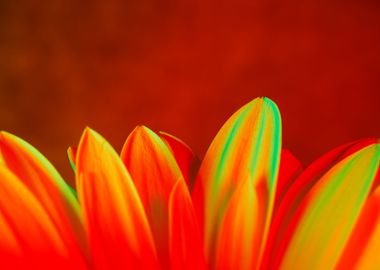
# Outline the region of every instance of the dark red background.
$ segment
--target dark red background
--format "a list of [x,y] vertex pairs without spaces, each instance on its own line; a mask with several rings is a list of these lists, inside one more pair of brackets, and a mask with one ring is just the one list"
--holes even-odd
[[0,128],[14,133],[30,142],[39,149],[53,162],[66,178],[72,178],[66,158],[66,146],[76,144],[84,127],[88,125],[101,132],[119,151],[124,140],[135,125],[144,124],[156,130],[164,130],[184,138],[201,157],[219,128],[231,113],[245,103],[258,96],[268,96],[278,104],[282,113],[284,145],[306,163],[333,147],[361,137],[380,136],[380,2],[367,0],[251,1],[175,1],[171,0],[107,1],[57,1],[0,1]]

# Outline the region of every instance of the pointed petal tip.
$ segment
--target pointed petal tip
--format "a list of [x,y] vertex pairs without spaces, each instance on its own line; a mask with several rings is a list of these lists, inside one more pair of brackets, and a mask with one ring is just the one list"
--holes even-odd
[[[156,256],[150,229],[141,201],[130,176],[116,152],[108,142],[98,133],[86,127],[79,144],[77,158],[77,178],[78,196],[81,203],[85,222],[89,237],[92,253],[96,263],[112,266],[137,268],[139,264],[144,265],[144,269],[151,269],[146,265],[156,265]],[[117,241],[114,237],[112,235],[118,235]],[[108,228],[112,228],[113,232],[109,232]]]
[[73,153],[76,149],[76,147],[74,146],[69,146],[67,149],[67,153],[69,154]]
[[247,105],[252,105],[256,103],[264,103],[266,98],[264,97],[258,97],[256,98],[255,98],[246,104]]
[[139,133],[144,133],[149,134],[154,133],[150,128],[144,125],[140,125],[136,126],[134,130],[133,129],[132,133],[138,132]]
[[[92,131],[93,131],[90,127],[86,126],[83,131],[79,141],[81,142],[87,140],[87,139]],[[79,142],[78,146],[80,144]]]
[[251,100],[250,102],[257,101],[262,101],[267,102],[267,101],[271,102],[273,101],[269,98],[265,96],[261,96],[257,97]]
[[[92,151],[101,151],[99,146],[99,142],[104,141],[106,141],[99,133],[92,129],[88,127],[86,127],[83,132],[80,139],[76,152],[75,159],[75,164],[77,169],[76,172],[78,173],[82,171],[84,169],[83,166],[89,166],[89,164],[85,165],[84,164],[86,159],[85,158],[87,154],[85,154],[89,151],[88,148],[92,148]],[[91,160],[94,160],[92,159],[87,159],[87,162]]]
[[12,136],[16,136],[14,135],[13,134],[9,132],[4,130],[0,130],[0,135],[3,136],[1,135],[10,136],[8,135]]
[[156,134],[153,130],[148,127],[144,125],[139,125],[135,127],[135,128],[130,134],[124,144],[122,152],[123,153],[125,149],[126,143],[127,145],[128,140],[141,140],[147,142],[147,141],[151,141],[157,143],[158,143],[162,140],[161,139],[158,134]]
[[0,131],[0,141],[4,142],[8,140],[21,140],[20,138],[13,134],[6,131]]
[[195,156],[194,152],[188,144],[187,144],[181,139],[171,134],[164,131],[159,131],[158,134],[165,139],[169,139],[168,138],[178,142],[182,144],[181,145],[190,151],[190,153],[194,154]]
[[85,132],[89,132],[93,129],[91,127],[87,126],[85,126],[84,131]]
[[141,137],[139,136],[146,137],[151,137],[155,135],[156,135],[156,133],[148,127],[144,125],[137,125],[132,131],[130,134],[130,136],[132,135],[134,137]]
[[96,133],[96,131],[94,131],[91,127],[87,126],[86,126],[83,131],[82,135],[86,135],[87,136],[92,133]]
[[80,139],[80,143],[77,145],[80,145],[84,143],[84,142],[88,143],[88,141],[95,140],[96,140],[103,137],[98,133],[98,132],[91,128],[87,126],[86,126],[84,130],[83,131],[82,135]]
[[271,99],[267,97],[263,96],[262,97],[258,97],[252,100],[245,105],[247,106],[251,106],[255,105],[256,106],[261,107],[268,106],[273,108],[274,110],[279,112],[279,109],[276,103]]

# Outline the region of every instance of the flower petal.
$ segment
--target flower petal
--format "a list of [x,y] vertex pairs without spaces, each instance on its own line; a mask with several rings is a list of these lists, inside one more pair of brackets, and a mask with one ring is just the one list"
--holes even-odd
[[70,164],[71,165],[74,172],[76,171],[76,163],[75,165],[77,152],[77,147],[72,146],[70,147],[69,147],[67,151],[68,157]]
[[170,148],[174,156],[188,186],[190,191],[194,190],[193,189],[195,180],[197,172],[199,168],[200,162],[191,149],[188,145],[178,138],[174,136],[164,132],[160,132],[160,136],[167,144]]
[[37,269],[50,269],[57,265],[79,269],[86,269],[86,265],[82,258],[71,254],[68,246],[65,245],[63,238],[50,216],[41,203],[23,183],[20,179],[4,166],[0,166],[0,251],[1,267],[12,269],[26,269],[30,268]]
[[216,269],[235,269],[244,270],[255,269],[258,259],[257,255],[260,251],[260,246],[262,229],[259,222],[260,218],[265,218],[266,213],[264,209],[259,208],[260,203],[257,192],[253,186],[251,181],[247,180],[242,182],[235,192],[232,198],[222,222],[217,242],[216,261]]
[[303,166],[301,162],[296,158],[294,156],[289,150],[283,149],[281,152],[281,158],[278,178],[276,190],[275,208],[276,208],[295,179],[303,170]]
[[296,178],[284,195],[275,211],[270,230],[261,269],[268,269],[279,262],[275,259],[278,255],[284,253],[285,233],[300,203],[309,191],[322,176],[338,162],[353,153],[369,145],[376,143],[376,139],[365,139],[338,147],[330,151],[314,162],[303,171],[300,176]]
[[[251,254],[259,254],[260,240],[259,236],[261,232],[257,224],[257,220],[265,218],[265,210],[256,207],[261,203],[257,200],[261,194],[257,194],[258,190],[253,187],[250,181],[243,181],[234,193],[223,220],[218,240],[217,249],[217,269],[256,269],[257,259]],[[276,203],[291,184],[295,177],[302,169],[302,164],[287,150],[282,150],[281,155],[281,159],[276,196]]]
[[176,270],[197,269],[201,270],[206,268],[203,251],[203,245],[199,227],[196,217],[191,198],[187,187],[184,181],[179,180],[173,188],[170,196],[169,205],[169,241],[170,253],[171,269]]
[[373,184],[379,164],[380,158],[380,145],[374,144],[363,149],[342,160],[324,175],[312,188],[304,198],[297,211],[291,224],[288,229],[290,237],[286,244],[285,252],[280,260],[280,269],[293,269],[301,267],[304,269],[333,269],[336,265],[349,239],[351,231],[353,230]]
[[[379,268],[380,262],[380,258],[377,253],[380,249],[380,187],[378,187],[371,193],[364,206],[354,230],[353,231],[336,268],[341,270],[350,269],[375,269]],[[380,172],[378,169],[378,176],[380,176]]]
[[88,127],[84,132],[79,144],[76,159],[78,196],[83,209],[86,227],[88,231],[92,254],[97,269],[119,269],[123,268],[134,269],[157,269],[157,261],[151,233],[145,213],[138,194],[134,186],[131,178],[117,154],[104,138]]
[[[238,110],[226,123],[219,132],[212,143],[202,163],[197,179],[193,197],[196,209],[200,215],[200,220],[204,222],[205,249],[209,261],[213,261],[213,252],[220,224],[235,190],[242,181],[250,181],[250,185],[254,188],[258,198],[254,202],[258,204],[253,207],[263,210],[259,219],[253,212],[254,216],[246,215],[246,222],[255,221],[257,235],[255,236],[258,253],[251,254],[257,263],[260,259],[262,251],[262,246],[265,241],[271,217],[274,201],[275,189],[280,157],[281,141],[281,122],[279,113],[275,104],[267,98],[258,98]],[[240,226],[244,226],[244,218],[239,220]]]
[[168,206],[170,193],[175,183],[181,178],[183,182],[183,177],[179,168],[169,148],[160,137],[148,128],[143,126],[139,126],[130,134],[125,143],[121,154],[121,158],[130,173],[145,209],[149,221],[151,225],[153,235],[157,249],[158,255],[164,268],[167,269],[169,265],[168,230]]
[[77,253],[82,253],[82,257],[87,255],[87,244],[78,203],[70,188],[64,181],[59,174],[46,158],[41,155],[38,151],[26,142],[15,136],[5,132],[1,132],[0,137],[0,152],[2,163],[20,179],[36,197],[49,215],[56,226],[63,239],[73,256],[81,256]]

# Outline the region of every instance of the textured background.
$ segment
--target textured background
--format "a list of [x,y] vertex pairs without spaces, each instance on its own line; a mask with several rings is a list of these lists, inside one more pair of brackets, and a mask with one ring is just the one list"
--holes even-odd
[[30,142],[44,153],[70,182],[73,176],[66,159],[66,147],[77,143],[84,127],[88,125],[101,133],[119,150],[128,134],[134,126],[143,123],[155,130],[164,130],[185,139],[201,157],[219,128],[231,113],[253,98],[264,95],[276,101],[282,112],[284,145],[295,153],[306,164],[330,148],[362,137],[380,136],[380,1],[356,0],[262,1],[150,0],[128,1],[116,0],[100,1],[55,0],[45,1],[12,1],[0,0],[0,128],[14,133]]

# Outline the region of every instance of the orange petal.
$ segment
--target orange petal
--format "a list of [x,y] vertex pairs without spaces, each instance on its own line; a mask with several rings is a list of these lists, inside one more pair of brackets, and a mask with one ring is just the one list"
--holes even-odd
[[367,147],[349,156],[338,163],[330,170],[313,186],[304,198],[298,208],[283,240],[285,248],[284,253],[279,255],[276,259],[279,263],[281,269],[296,269],[301,267],[305,269],[335,269],[341,255],[357,222],[366,200],[369,194],[378,169],[380,158],[380,145],[375,144]]
[[376,143],[376,139],[365,139],[338,147],[332,150],[324,155],[309,166],[296,178],[279,203],[272,221],[263,262],[260,269],[268,269],[269,267],[273,267],[273,264],[278,263],[274,258],[279,254],[284,253],[284,235],[301,201],[318,180],[330,169],[338,162],[353,153],[369,145]]
[[174,136],[164,132],[160,132],[160,136],[167,144],[170,148],[174,156],[188,186],[190,191],[192,191],[194,184],[195,179],[200,163],[199,159],[195,155],[191,149],[188,145],[178,138]]
[[244,270],[255,269],[258,259],[256,254],[259,254],[260,249],[261,235],[262,229],[257,221],[261,218],[265,218],[265,209],[259,209],[259,196],[253,186],[251,181],[247,180],[242,182],[234,194],[232,198],[222,222],[221,228],[218,236],[216,256],[216,269],[237,269]]
[[0,152],[2,163],[20,179],[36,197],[49,215],[56,226],[66,245],[73,256],[81,256],[77,253],[81,253],[86,257],[87,250],[87,246],[79,205],[69,186],[64,181],[59,174],[46,158],[41,155],[37,150],[27,143],[19,138],[6,132],[1,132],[0,137]]
[[49,214],[37,198],[30,191],[28,187],[23,184],[21,180],[5,167],[0,166],[0,251],[0,256],[2,268],[13,269],[51,269],[57,266],[80,269],[87,269],[84,261],[79,257],[71,256],[69,248],[65,244],[61,235]]
[[157,263],[155,250],[150,229],[141,201],[130,176],[119,157],[106,140],[94,131],[88,128],[83,133],[78,148],[76,161],[77,169],[76,175],[79,199],[83,209],[85,221],[89,236],[90,244],[94,262],[97,269],[157,269]]
[[190,195],[185,182],[180,180],[174,187],[170,196],[169,207],[169,241],[170,253],[171,269],[176,270],[197,269],[201,270],[206,268],[203,251],[203,245],[199,228]]
[[[350,269],[377,269],[380,264],[380,256],[378,256],[378,252],[380,249],[380,187],[378,187],[371,193],[364,206],[357,223],[353,231],[336,268],[341,270]],[[380,170],[378,170],[378,176],[380,176]]]
[[152,229],[154,239],[156,244],[158,255],[164,268],[168,268],[169,264],[168,233],[168,205],[170,193],[174,185],[179,179],[183,179],[181,172],[170,150],[161,138],[148,128],[143,126],[139,126],[130,134],[125,143],[121,154],[121,158],[130,174],[139,193]]
[[260,261],[262,246],[265,241],[270,222],[274,199],[276,182],[280,157],[281,141],[281,122],[279,113],[275,104],[267,98],[258,98],[243,107],[230,118],[218,133],[211,145],[201,165],[195,187],[193,197],[196,209],[200,215],[200,220],[204,222],[205,247],[208,260],[212,263],[215,249],[215,242],[218,235],[219,227],[234,192],[242,181],[249,181],[258,197],[253,201],[258,204],[252,207],[265,211],[260,213],[260,217],[255,216],[258,212],[250,213],[254,216],[246,215],[246,221],[239,219],[239,226],[245,227],[244,222],[250,223],[251,219],[255,220],[255,239],[257,240],[254,244],[256,253],[251,254],[256,263]]

